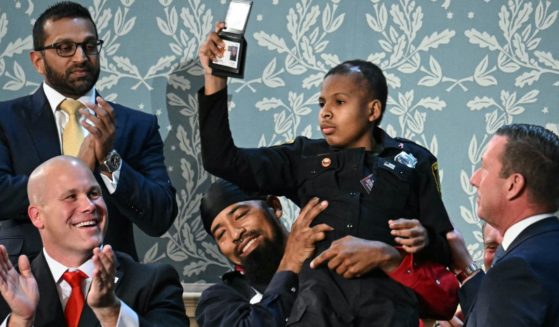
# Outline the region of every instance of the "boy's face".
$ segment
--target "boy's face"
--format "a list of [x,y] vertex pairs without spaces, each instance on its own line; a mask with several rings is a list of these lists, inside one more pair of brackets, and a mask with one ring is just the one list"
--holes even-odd
[[380,101],[373,99],[367,94],[363,79],[360,73],[353,73],[345,75],[337,74],[328,76],[323,83],[319,99],[319,104],[321,108],[319,114],[319,122],[321,131],[328,144],[333,147],[340,148],[355,148],[362,147],[368,150],[372,150],[374,146],[372,135],[373,122],[380,117],[381,109]]

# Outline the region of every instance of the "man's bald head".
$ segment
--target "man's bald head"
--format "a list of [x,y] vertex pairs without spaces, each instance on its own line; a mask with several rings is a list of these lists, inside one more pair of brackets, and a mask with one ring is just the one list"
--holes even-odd
[[65,156],[58,156],[43,163],[34,170],[29,179],[28,190],[30,204],[28,208],[28,215],[33,225],[38,229],[45,250],[52,258],[69,267],[78,267],[91,257],[94,249],[102,244],[108,220],[107,208],[102,196],[102,189],[89,168],[77,158]]
[[52,171],[56,171],[54,175],[67,169],[80,169],[87,171],[91,174],[89,168],[80,160],[75,157],[67,156],[57,156],[44,162],[34,169],[29,178],[27,187],[29,202],[31,205],[42,204],[45,193],[48,192],[48,177],[53,175]]

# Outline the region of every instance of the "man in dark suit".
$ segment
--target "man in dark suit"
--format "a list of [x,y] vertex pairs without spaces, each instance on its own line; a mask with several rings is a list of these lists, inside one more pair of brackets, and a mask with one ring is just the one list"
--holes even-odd
[[482,166],[472,175],[471,182],[478,190],[477,212],[479,217],[497,229],[503,236],[501,245],[504,252],[497,250],[492,268],[485,274],[481,271],[471,275],[465,282],[460,290],[461,304],[466,316],[466,326],[559,326],[559,251],[559,219],[553,215],[559,209],[559,137],[543,127],[524,124],[514,124],[501,127],[490,141],[482,158]]
[[[160,236],[168,230],[177,214],[175,191],[170,182],[164,162],[163,145],[159,132],[156,117],[106,101],[97,94],[95,86],[100,70],[100,52],[103,41],[98,38],[96,26],[86,8],[72,2],[62,2],[48,8],[36,21],[33,28],[34,49],[29,56],[38,73],[44,76],[44,82],[34,94],[0,104],[0,244],[5,244],[13,263],[21,252],[33,258],[41,249],[40,239],[26,214],[27,202],[26,187],[29,175],[34,168],[48,159],[61,154],[76,156],[87,164],[101,184],[111,216],[106,239],[116,249],[127,253],[137,260],[133,231],[133,223],[149,236]],[[87,106],[78,111],[76,118],[62,109],[69,98]],[[79,134],[73,138],[71,132]]]
[[[140,264],[124,253],[113,251],[110,245],[101,246],[108,221],[108,215],[99,184],[87,166],[75,157],[59,156],[46,161],[34,170],[28,181],[29,206],[28,213],[32,223],[38,230],[44,246],[42,252],[30,263],[24,254],[19,259],[19,274],[11,264],[4,246],[0,245],[0,291],[4,301],[0,301],[0,317],[10,326],[181,326],[189,326],[182,300],[182,289],[177,272],[168,264]],[[67,276],[70,272],[86,275],[73,287]]]

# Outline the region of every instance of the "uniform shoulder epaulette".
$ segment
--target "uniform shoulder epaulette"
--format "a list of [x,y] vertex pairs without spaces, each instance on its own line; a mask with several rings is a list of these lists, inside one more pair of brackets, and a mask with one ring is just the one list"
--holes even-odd
[[431,153],[429,149],[411,140],[405,138],[399,137],[395,137],[394,139],[399,142],[403,143],[411,147],[412,148],[420,149],[429,152],[427,153]]

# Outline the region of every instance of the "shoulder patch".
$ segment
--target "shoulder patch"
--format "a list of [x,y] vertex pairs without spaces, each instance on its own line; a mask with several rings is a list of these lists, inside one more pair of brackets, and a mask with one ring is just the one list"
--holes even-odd
[[436,187],[439,194],[440,196],[441,194],[441,189],[440,182],[438,162],[434,162],[431,167],[432,168],[432,172]]

